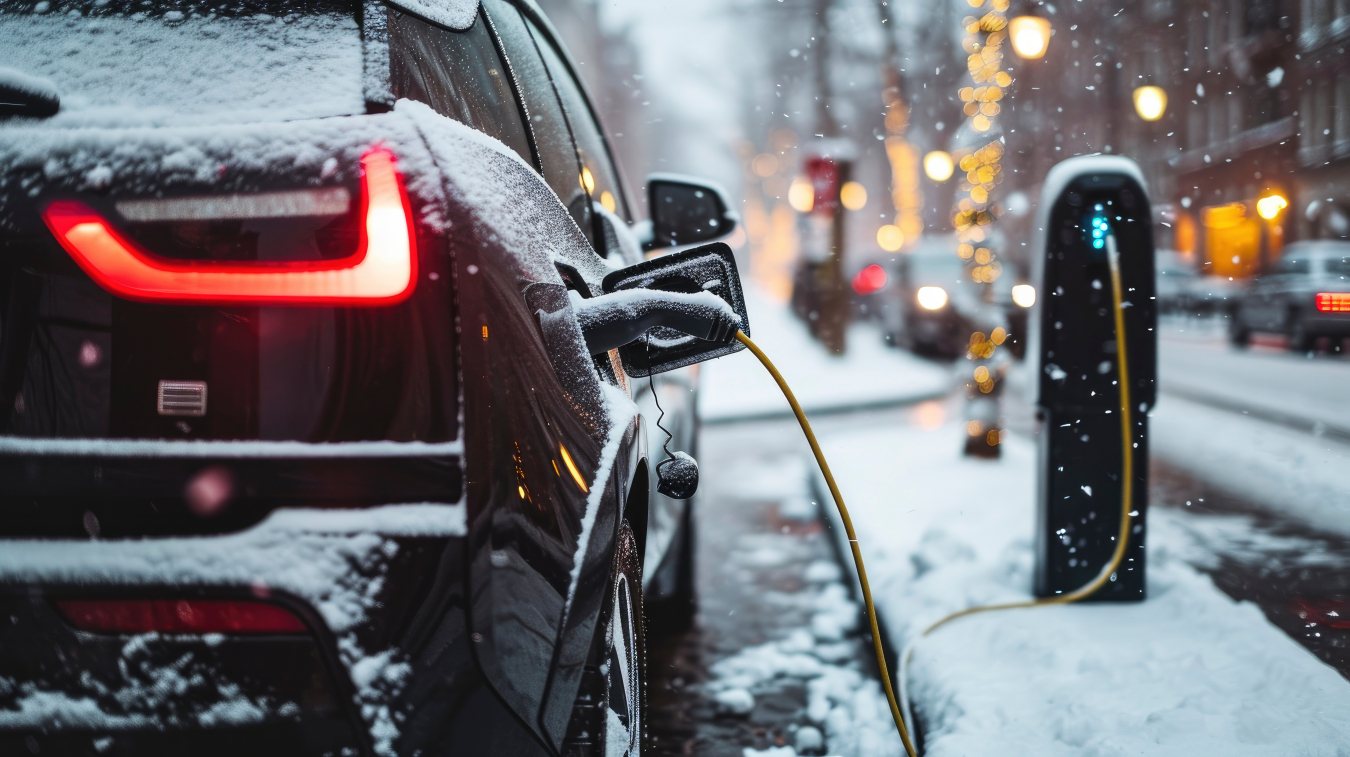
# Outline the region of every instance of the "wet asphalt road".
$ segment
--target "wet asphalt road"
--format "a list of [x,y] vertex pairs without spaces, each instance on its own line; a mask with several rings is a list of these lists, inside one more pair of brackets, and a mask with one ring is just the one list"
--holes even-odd
[[[811,607],[793,599],[819,588],[804,575],[812,563],[837,561],[829,538],[809,498],[801,457],[800,431],[792,420],[704,426],[700,442],[700,491],[696,502],[698,535],[695,553],[698,611],[690,628],[673,630],[648,623],[648,754],[741,757],[743,748],[763,749],[794,744],[795,731],[806,724],[807,689],[799,678],[779,678],[770,692],[756,692],[754,708],[747,716],[721,712],[703,688],[713,664],[753,645],[782,638],[792,630],[811,626]],[[856,630],[846,635],[848,653],[838,663],[855,666],[875,680],[875,662],[868,656],[870,637]],[[821,419],[816,428],[832,427],[844,419]]]
[[1276,518],[1267,510],[1217,490],[1156,459],[1150,469],[1150,505],[1183,509],[1200,517],[1238,516],[1249,532],[1208,544],[1216,560],[1196,567],[1209,574],[1218,588],[1234,599],[1252,602],[1261,608],[1269,621],[1350,680],[1350,540],[1338,535],[1313,530],[1298,523]]

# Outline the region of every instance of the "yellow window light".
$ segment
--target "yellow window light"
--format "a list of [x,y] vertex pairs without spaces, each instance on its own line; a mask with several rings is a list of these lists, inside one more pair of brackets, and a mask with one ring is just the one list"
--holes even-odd
[[580,182],[581,187],[589,194],[593,193],[596,185],[594,176],[588,167],[583,166],[581,171]]
[[612,193],[607,190],[602,192],[600,198],[601,205],[608,211],[612,213],[616,212],[616,201]]
[[866,205],[867,199],[867,192],[864,186],[858,182],[854,181],[848,181],[842,187],[840,193],[840,199],[845,208],[852,211],[860,210]]

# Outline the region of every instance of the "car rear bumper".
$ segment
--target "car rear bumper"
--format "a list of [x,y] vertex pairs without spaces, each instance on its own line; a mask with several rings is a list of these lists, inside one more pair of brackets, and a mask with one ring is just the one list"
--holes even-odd
[[1317,313],[1305,317],[1303,321],[1304,327],[1309,334],[1317,336],[1344,337],[1350,337],[1350,313],[1333,314]]
[[[35,743],[43,754],[239,753],[247,748],[267,754],[394,754],[401,695],[411,673],[394,629],[405,626],[443,554],[466,533],[463,504],[412,504],[348,510],[280,510],[246,531],[222,536],[121,540],[11,539],[0,542],[0,617],[8,621],[0,625],[0,753],[24,753]],[[146,633],[108,634],[76,630],[54,604],[67,598],[92,599],[170,598],[264,601],[282,607],[303,621],[304,631],[263,635]]]

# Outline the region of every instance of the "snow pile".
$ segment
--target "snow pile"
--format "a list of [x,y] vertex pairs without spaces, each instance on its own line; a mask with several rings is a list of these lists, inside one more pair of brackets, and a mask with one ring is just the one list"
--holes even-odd
[[49,89],[60,93],[61,111],[46,123],[58,125],[213,124],[269,120],[280,121],[364,112],[360,30],[351,14],[297,14],[285,16],[208,17],[174,11],[159,16],[99,14],[88,18],[61,13],[43,14],[0,13],[0,66],[50,81]]
[[[357,699],[380,754],[391,755],[398,728],[388,704],[396,697],[410,669],[394,649],[372,652],[361,647],[359,632],[378,602],[388,564],[399,552],[395,535],[466,536],[465,505],[429,503],[370,508],[360,512],[319,510],[277,511],[251,530],[225,536],[89,542],[13,540],[0,543],[0,581],[9,584],[107,583],[122,586],[251,586],[258,595],[280,590],[299,596],[314,606],[338,640],[340,656],[357,689]],[[147,657],[154,634],[134,639],[124,651],[124,682],[116,688],[88,679],[86,687],[96,699],[77,699],[22,683],[16,697],[17,711],[5,713],[3,724],[34,727],[57,722],[80,725],[95,722],[107,728],[177,724],[194,718],[201,724],[254,721],[286,704],[241,699],[238,689],[194,667],[190,655],[173,661]],[[204,709],[187,701],[210,703]],[[191,688],[194,697],[179,696]]]
[[[1093,604],[998,612],[960,619],[919,640],[916,634],[943,615],[973,605],[1027,598],[1031,580],[1035,449],[1026,441],[1010,435],[999,461],[962,458],[962,427],[949,423],[934,430],[893,428],[834,435],[821,439],[857,528],[877,604],[894,648],[916,641],[905,685],[931,757],[992,753],[1052,755],[1116,754],[1337,755],[1350,738],[1350,684],[1266,621],[1256,606],[1232,601],[1184,560],[1198,545],[1183,526],[1189,514],[1155,507],[1149,514],[1149,599],[1141,604]],[[829,504],[836,539],[844,538]]]
[[400,0],[400,6],[435,23],[460,31],[469,29],[473,24],[478,11],[479,0]]
[[16,709],[0,708],[0,727],[15,728],[31,727],[112,730],[154,727],[220,727],[262,722],[268,713],[293,714],[298,710],[294,703],[278,703],[267,697],[250,698],[235,684],[220,678],[209,664],[197,660],[193,653],[183,653],[181,645],[160,644],[161,634],[150,633],[130,637],[122,648],[119,663],[120,680],[114,687],[85,671],[79,682],[87,696],[76,697],[63,692],[41,690],[33,681],[16,683],[0,677],[0,699],[12,702]]
[[[841,357],[829,355],[787,308],[758,295],[753,284],[747,281],[744,290],[753,337],[782,373],[806,412],[916,401],[945,394],[952,382],[946,369],[886,346],[878,332],[867,324],[854,324],[849,331],[847,354]],[[725,420],[750,417],[791,415],[791,410],[772,378],[753,355],[746,351],[704,364],[699,400],[700,415],[704,420]]]
[[[839,572],[831,562],[817,562],[807,567],[807,578],[820,585],[803,596],[783,596],[783,600],[795,604],[804,600],[813,611],[809,630],[801,628],[792,631],[786,638],[747,648],[712,665],[706,691],[720,713],[745,717],[754,710],[756,694],[780,687],[785,680],[795,679],[807,685],[808,704],[804,715],[809,724],[797,727],[797,745],[806,753],[820,753],[817,748],[827,746],[830,754],[845,757],[881,757],[903,754],[903,747],[894,731],[885,697],[877,680],[863,674],[853,661],[856,639],[846,640],[858,631],[859,606],[847,598],[847,591],[839,579]],[[774,557],[782,560],[783,552],[766,547],[735,556],[741,564],[769,564]],[[773,753],[793,756],[798,752],[792,747],[780,747]],[[748,748],[746,754],[765,754]]]

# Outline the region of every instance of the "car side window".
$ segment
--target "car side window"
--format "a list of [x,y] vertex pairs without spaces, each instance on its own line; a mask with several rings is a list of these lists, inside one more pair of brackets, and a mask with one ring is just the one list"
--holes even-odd
[[1334,256],[1326,259],[1325,264],[1326,272],[1331,275],[1343,277],[1350,274],[1350,256]]
[[1279,263],[1276,270],[1277,273],[1289,275],[1306,274],[1310,273],[1310,262],[1308,258],[1284,258]]
[[526,126],[511,85],[510,73],[498,53],[488,26],[481,13],[468,30],[457,32],[434,25],[390,7],[388,11],[388,25],[391,85],[394,96],[423,102],[441,114],[500,140],[532,165],[533,161]]
[[581,167],[581,183],[593,200],[598,202],[609,211],[627,217],[627,209],[623,207],[617,174],[611,161],[603,136],[579,84],[563,61],[562,56],[543,33],[531,22],[529,26],[551,75],[576,140]]
[[590,206],[580,178],[581,170],[572,133],[559,101],[554,86],[521,12],[503,0],[485,0],[483,6],[501,42],[524,103],[545,181],[561,200],[585,235],[594,244]]

